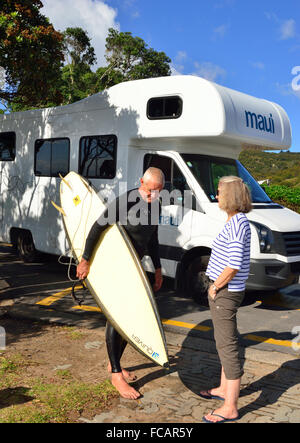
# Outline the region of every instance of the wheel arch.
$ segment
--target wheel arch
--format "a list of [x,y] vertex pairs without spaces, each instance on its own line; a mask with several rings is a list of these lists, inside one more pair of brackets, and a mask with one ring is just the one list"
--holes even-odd
[[178,264],[176,269],[175,282],[175,289],[181,292],[185,293],[186,289],[186,280],[185,276],[189,266],[197,257],[211,255],[211,249],[207,247],[203,246],[196,246],[186,251],[181,260]]

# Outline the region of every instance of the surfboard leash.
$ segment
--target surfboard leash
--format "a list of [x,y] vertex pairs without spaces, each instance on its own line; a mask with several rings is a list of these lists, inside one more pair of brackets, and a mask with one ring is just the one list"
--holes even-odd
[[78,282],[74,282],[72,286],[71,295],[74,302],[75,306],[77,305],[81,306],[84,302],[86,297],[84,294],[85,294],[87,290],[87,286],[85,285],[84,280],[79,280],[80,284],[81,284],[82,288],[84,291],[82,298],[78,298],[77,294],[76,296],[75,293],[75,289],[78,284]]

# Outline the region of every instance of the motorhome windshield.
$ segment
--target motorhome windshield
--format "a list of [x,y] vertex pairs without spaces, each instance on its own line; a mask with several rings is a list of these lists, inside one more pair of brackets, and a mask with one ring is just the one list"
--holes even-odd
[[271,203],[271,200],[259,184],[255,180],[243,165],[237,160],[194,154],[181,154],[184,160],[191,171],[212,202],[217,202],[216,196],[219,179],[223,176],[233,175],[241,177],[243,180],[249,187],[251,191],[253,203]]

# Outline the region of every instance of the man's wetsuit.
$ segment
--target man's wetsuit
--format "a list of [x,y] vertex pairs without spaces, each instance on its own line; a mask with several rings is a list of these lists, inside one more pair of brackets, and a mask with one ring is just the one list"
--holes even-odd
[[[101,234],[112,224],[119,221],[123,226],[131,240],[140,258],[146,255],[150,255],[155,269],[161,268],[159,255],[158,228],[160,212],[160,206],[159,199],[151,203],[144,202],[137,188],[119,197],[114,200],[94,224],[91,229],[86,240],[85,249],[82,257],[86,260],[90,259],[94,249]],[[106,331],[106,341],[108,354],[112,368],[112,373],[121,372],[120,360],[127,343],[111,325],[108,321]]]

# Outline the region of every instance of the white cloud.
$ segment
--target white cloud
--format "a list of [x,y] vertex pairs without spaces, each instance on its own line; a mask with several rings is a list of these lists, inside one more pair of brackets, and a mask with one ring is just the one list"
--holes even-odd
[[250,62],[251,66],[255,68],[260,70],[264,70],[265,68],[265,64],[262,62],[258,61],[256,62]]
[[275,23],[279,28],[278,27],[279,36],[280,40],[285,40],[296,37],[296,21],[292,18],[284,20],[280,19],[275,13],[271,12],[266,12],[265,15],[267,19]]
[[204,62],[200,63],[196,62],[194,64],[196,71],[192,73],[192,75],[196,75],[204,78],[211,81],[216,81],[219,77],[224,78],[226,75],[226,71],[222,68],[221,67],[210,62]]
[[194,71],[190,73],[190,69],[185,66],[186,63],[191,64],[191,59],[185,51],[178,51],[171,66],[171,74],[174,75],[183,75],[183,74],[199,76],[211,81],[215,81],[220,78],[224,78],[226,75],[226,71],[221,67],[211,62],[201,62],[193,61]]
[[187,53],[184,51],[178,51],[174,59],[174,62],[170,64],[171,68],[171,75],[182,75],[185,68],[184,65],[184,63],[187,59]]
[[216,38],[223,38],[225,35],[230,26],[225,24],[223,24],[213,29],[213,37]]
[[280,20],[279,19],[277,15],[273,12],[265,12],[265,17],[266,15],[267,19],[277,23],[279,23]]
[[184,67],[180,66],[179,67],[176,65],[170,64],[171,75],[173,76],[176,75],[183,75],[182,68]]
[[182,62],[180,61],[186,60],[187,56],[187,53],[184,51],[178,51],[176,56],[175,59],[178,62]]
[[294,19],[288,19],[283,22],[280,27],[280,36],[281,40],[284,40],[295,37],[296,35],[296,23]]
[[137,0],[120,0],[120,7],[124,10],[125,10],[127,14],[129,14],[132,19],[137,19],[140,17],[140,13],[137,7]]
[[97,65],[94,65],[94,69],[100,66],[107,64],[104,56],[105,52],[105,42],[108,30],[111,27],[118,29],[120,28],[119,23],[116,22],[117,11],[101,0],[43,0],[44,8],[41,9],[41,12],[46,15],[57,30],[63,31],[68,27],[80,27],[87,31],[91,39],[91,43],[95,50],[97,58]]
[[214,8],[217,9],[232,7],[235,5],[235,1],[237,0],[219,0],[218,3],[214,3]]

